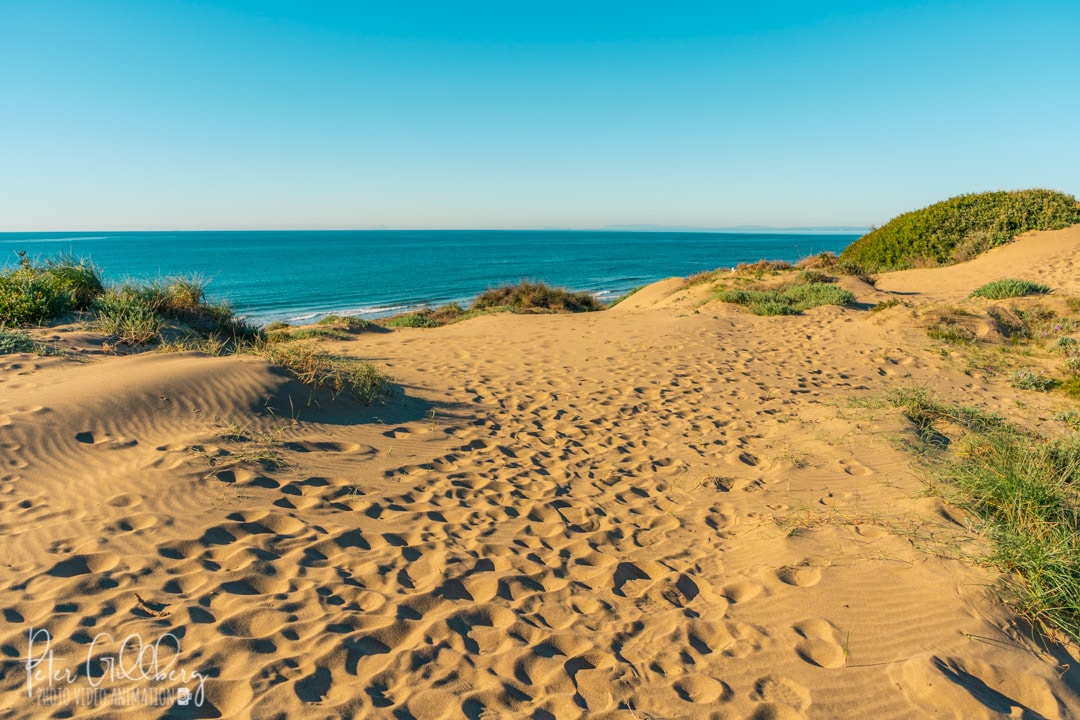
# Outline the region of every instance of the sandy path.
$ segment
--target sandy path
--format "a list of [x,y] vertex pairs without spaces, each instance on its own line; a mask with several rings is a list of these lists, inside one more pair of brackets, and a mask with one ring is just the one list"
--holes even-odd
[[[1060,648],[1044,654],[992,593],[993,573],[954,558],[979,549],[940,500],[924,496],[914,458],[894,441],[907,431],[896,410],[852,405],[898,384],[927,384],[961,401],[1008,408],[1018,391],[963,375],[899,318],[852,309],[818,309],[800,317],[756,318],[715,303],[695,309],[657,292],[618,312],[576,316],[493,316],[439,329],[364,335],[339,349],[380,360],[406,389],[408,401],[364,409],[340,400],[308,409],[303,391],[257,359],[154,355],[81,364],[11,355],[0,362],[0,610],[0,705],[3,717],[205,717],[572,718],[1076,717],[1080,712],[1075,658]],[[203,708],[51,706],[27,697],[25,665],[30,627],[48,628],[58,668],[83,663],[96,632],[152,638],[171,631],[183,645],[177,666],[207,674]],[[234,423],[271,435],[293,464],[272,472],[219,466],[242,442],[222,437]],[[1072,254],[1039,265],[1044,281],[1069,278]],[[150,683],[106,680],[104,687],[145,687]]]

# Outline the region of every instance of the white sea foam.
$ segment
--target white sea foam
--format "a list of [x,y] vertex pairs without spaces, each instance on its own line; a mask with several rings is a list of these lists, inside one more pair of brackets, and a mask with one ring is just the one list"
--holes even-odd
[[25,244],[56,243],[63,242],[86,241],[102,240],[109,239],[109,236],[73,236],[71,237],[48,238],[22,239],[10,242],[16,242],[20,245]]
[[318,320],[329,315],[338,315],[348,317],[357,317],[387,315],[406,311],[419,309],[426,306],[422,304],[414,304],[410,305],[402,304],[387,306],[374,306],[336,310],[331,310],[312,312],[286,317],[285,321],[291,323],[304,323]]

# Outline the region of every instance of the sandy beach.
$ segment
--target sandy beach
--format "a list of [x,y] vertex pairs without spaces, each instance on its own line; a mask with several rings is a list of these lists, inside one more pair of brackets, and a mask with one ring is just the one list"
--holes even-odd
[[[608,311],[569,315],[489,315],[440,328],[366,332],[327,346],[384,367],[398,388],[391,400],[366,406],[312,391],[259,357],[187,353],[103,354],[100,335],[66,325],[37,332],[41,338],[81,358],[0,355],[0,717],[416,718],[688,718],[1080,718],[1078,648],[1045,640],[1004,604],[970,518],[932,492],[902,411],[877,401],[889,388],[918,387],[1050,431],[1054,414],[1077,405],[1060,394],[1027,392],[966,366],[929,337],[917,320],[929,308],[960,302],[986,281],[1016,276],[1048,284],[1059,295],[1080,295],[1080,225],[1066,230],[1029,234],[959,266],[883,274],[875,286],[844,276],[857,306],[815,308],[797,316],[759,317],[708,298],[709,287],[672,279],[649,286]],[[168,694],[155,706],[142,692],[192,691],[187,704]],[[165,678],[145,677],[154,646]],[[874,314],[868,308],[893,298],[903,303]]]

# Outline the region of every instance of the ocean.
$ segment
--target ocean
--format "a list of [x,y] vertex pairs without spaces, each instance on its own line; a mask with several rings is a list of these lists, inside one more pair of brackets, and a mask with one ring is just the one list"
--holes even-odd
[[575,231],[370,231],[257,231],[0,233],[0,267],[17,264],[20,249],[35,259],[65,254],[91,259],[109,282],[195,275],[205,281],[210,299],[229,302],[239,313],[258,323],[282,320],[297,323],[313,321],[326,314],[337,313],[372,318],[453,301],[466,302],[488,288],[524,280],[538,281],[611,299],[633,288],[659,280],[764,259],[792,261],[824,251],[839,252],[859,235],[771,233]]

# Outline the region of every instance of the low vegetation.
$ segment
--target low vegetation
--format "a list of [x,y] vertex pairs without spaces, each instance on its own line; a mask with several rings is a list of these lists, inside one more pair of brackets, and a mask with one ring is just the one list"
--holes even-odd
[[1048,294],[1052,290],[1047,286],[1027,280],[1011,279],[1002,279],[982,285],[971,293],[971,297],[979,297],[987,299],[996,300],[1039,294]]
[[647,286],[644,285],[633,288],[612,300],[608,305],[609,309],[621,303]]
[[195,350],[215,355],[243,353],[258,354],[291,371],[297,378],[315,388],[325,388],[335,395],[343,394],[367,403],[390,393],[389,378],[368,362],[321,351],[314,339],[343,339],[370,326],[365,321],[337,316],[326,317],[316,327],[292,328],[282,323],[271,330],[261,330],[235,315],[229,305],[207,301],[204,283],[197,278],[174,278],[153,282],[104,285],[97,269],[89,262],[65,257],[36,264],[21,252],[19,266],[0,272],[0,354],[48,351],[19,328],[45,324],[70,315],[109,336],[103,347],[115,349],[122,345],[135,352],[150,349],[170,351]]
[[1050,190],[1037,189],[1006,192],[991,192],[958,196],[922,209],[903,214],[855,241],[841,253],[840,259],[872,272],[949,264],[970,259],[985,251],[1006,243],[1026,231],[1061,229],[1080,222],[1080,204],[1073,196]]
[[923,308],[914,311],[915,318],[925,329],[929,337],[951,346],[943,354],[953,355],[965,363],[969,374],[976,370],[984,374],[1000,376],[1016,389],[1040,392],[1059,392],[1071,397],[1080,397],[1080,342],[1075,336],[1080,335],[1080,304],[1073,302],[1074,298],[1038,298],[1005,296],[1009,302]]
[[20,331],[7,329],[0,327],[0,355],[35,352],[37,345],[28,333]]
[[989,559],[1005,574],[1003,581],[1008,599],[1038,626],[1063,633],[1075,641],[1080,640],[1080,442],[1080,434],[1071,430],[1063,436],[1050,438],[1031,433],[976,408],[959,406],[936,400],[922,389],[896,391],[889,399],[904,410],[917,430],[921,442],[930,447],[932,467],[949,499],[967,509],[979,519],[978,529],[991,539],[994,546]]
[[846,305],[854,302],[856,298],[853,293],[830,282],[808,281],[803,278],[790,284],[770,289],[723,289],[718,291],[715,296],[718,300],[743,306],[751,313],[759,315],[794,315],[811,308],[826,305]]
[[487,314],[506,312],[521,314],[552,313],[577,313],[603,310],[605,306],[592,294],[585,292],[573,292],[563,289],[550,287],[543,283],[523,282],[516,285],[509,285],[487,290],[475,298],[468,308],[452,303],[435,308],[428,308],[396,315],[378,322],[387,327],[415,327],[424,328],[437,327]]
[[35,265],[25,252],[21,252],[18,267],[0,271],[0,325],[20,327],[45,323],[69,312],[88,309],[93,300],[104,291],[98,271],[91,263],[64,256]]
[[369,403],[389,395],[392,387],[388,377],[369,362],[345,356],[328,353],[322,350],[315,341],[264,344],[259,352],[272,362],[288,369],[302,382],[316,389],[326,389],[336,396],[344,393],[358,402]]

